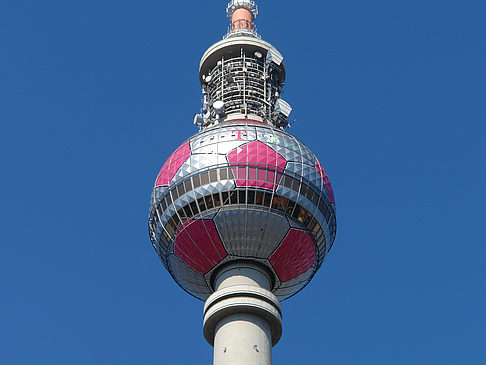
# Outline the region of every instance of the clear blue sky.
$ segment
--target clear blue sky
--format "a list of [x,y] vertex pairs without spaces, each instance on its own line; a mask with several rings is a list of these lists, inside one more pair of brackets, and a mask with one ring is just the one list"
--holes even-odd
[[[486,148],[486,6],[484,1],[259,1],[258,31],[284,54],[288,73],[284,97],[292,104],[295,123],[289,131],[305,142],[322,161],[332,181],[337,202],[338,230],[336,242],[322,269],[304,291],[284,303],[284,335],[274,350],[275,365],[318,364],[351,365],[362,364],[485,364],[486,312],[485,166]],[[0,5],[0,159],[1,167],[0,364],[118,364],[211,364],[212,349],[202,337],[202,304],[182,291],[163,268],[149,242],[147,230],[148,200],[158,171],[173,150],[195,131],[191,116],[199,110],[201,96],[197,73],[199,57],[226,32],[225,0],[211,1],[58,1],[1,0]]]

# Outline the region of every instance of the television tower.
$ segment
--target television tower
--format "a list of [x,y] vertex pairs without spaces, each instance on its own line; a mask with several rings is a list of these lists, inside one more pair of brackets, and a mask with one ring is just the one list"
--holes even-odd
[[330,182],[320,162],[305,145],[286,131],[291,106],[281,98],[286,72],[283,58],[278,50],[259,36],[253,23],[259,11],[253,0],[232,0],[227,7],[227,15],[231,21],[227,34],[204,53],[199,65],[199,78],[202,86],[203,102],[201,112],[193,117],[199,132],[180,145],[164,164],[157,177],[150,202],[149,232],[153,247],[174,279],[186,292],[204,301],[203,332],[206,339],[214,348],[214,365],[271,365],[271,349],[280,339],[282,332],[282,313],[280,301],[290,297],[307,285],[322,264],[333,243],[336,232],[335,200]]

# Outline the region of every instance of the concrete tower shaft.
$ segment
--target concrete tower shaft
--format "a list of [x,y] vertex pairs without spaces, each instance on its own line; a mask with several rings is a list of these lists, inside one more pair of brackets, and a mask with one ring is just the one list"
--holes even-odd
[[272,361],[272,346],[276,344],[280,338],[282,332],[280,304],[276,296],[271,293],[271,278],[263,267],[250,262],[231,264],[221,269],[216,276],[216,292],[208,298],[204,307],[204,334],[207,341],[214,346],[214,365],[223,365],[227,364],[236,365],[255,364],[270,365]]

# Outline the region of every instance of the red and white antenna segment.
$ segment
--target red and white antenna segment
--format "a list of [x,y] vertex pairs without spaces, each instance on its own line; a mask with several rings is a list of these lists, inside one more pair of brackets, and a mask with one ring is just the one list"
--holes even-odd
[[253,23],[258,13],[258,9],[256,3],[251,0],[232,0],[227,7],[227,15],[231,22],[231,27],[230,31],[234,31],[243,30],[251,31],[255,28]]

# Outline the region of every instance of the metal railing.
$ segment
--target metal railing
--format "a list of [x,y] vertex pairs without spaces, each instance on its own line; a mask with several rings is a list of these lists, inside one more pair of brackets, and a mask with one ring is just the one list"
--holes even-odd
[[243,20],[238,20],[232,23],[228,28],[227,33],[223,38],[225,39],[229,37],[236,36],[250,36],[255,37],[260,39],[262,37],[258,33],[255,25],[251,22],[247,20],[241,19]]

